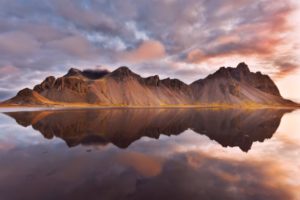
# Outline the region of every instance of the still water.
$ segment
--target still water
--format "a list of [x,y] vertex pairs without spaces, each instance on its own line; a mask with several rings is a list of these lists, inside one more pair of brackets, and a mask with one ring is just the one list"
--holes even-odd
[[300,111],[267,109],[247,110],[170,109],[89,109],[85,110],[42,110],[18,112],[0,112],[0,200],[55,199],[169,199],[203,199],[218,200],[222,199],[245,200],[278,200],[300,200]]

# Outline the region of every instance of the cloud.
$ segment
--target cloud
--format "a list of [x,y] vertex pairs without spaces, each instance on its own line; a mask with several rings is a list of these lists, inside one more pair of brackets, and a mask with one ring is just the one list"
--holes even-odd
[[63,53],[68,54],[75,57],[86,58],[87,58],[91,55],[93,51],[93,47],[92,46],[87,39],[79,35],[76,35],[67,37],[57,40],[55,40],[49,43],[47,43],[47,46],[54,49],[55,50],[60,51]]
[[291,63],[293,62],[283,61],[278,61],[274,63],[274,66],[277,66],[279,68],[278,72],[273,76],[277,79],[280,79],[285,77],[290,74],[294,73],[295,71],[299,69],[299,64]]
[[10,98],[14,96],[16,92],[17,91],[13,91],[9,90],[10,91],[0,89],[0,102],[1,102]]
[[129,166],[133,168],[139,173],[144,176],[149,177],[151,177],[156,176],[160,174],[162,169],[162,165],[161,160],[152,156],[146,155],[141,153],[133,152],[126,152],[128,153],[121,154],[118,158],[119,162],[123,165]]
[[20,30],[27,33],[31,35],[38,41],[42,43],[46,43],[51,41],[60,39],[70,34],[68,31],[69,30],[62,30],[54,26],[52,26],[46,23],[39,23],[31,24],[27,23],[29,24],[24,24],[20,25]]
[[0,53],[3,54],[12,54],[17,56],[22,55],[27,55],[35,53],[38,49],[39,47],[39,43],[30,35],[26,33],[17,31],[13,31],[15,32],[9,32],[2,34],[0,34]]
[[122,58],[130,62],[134,63],[139,62],[143,62],[147,61],[156,60],[164,57],[166,54],[164,45],[158,41],[152,40],[146,40],[148,41],[143,41],[137,48],[126,52],[123,54]]
[[258,21],[249,24],[244,22],[239,26],[235,27],[233,30],[226,34],[221,34],[216,37],[214,41],[210,41],[208,48],[201,49],[197,48],[192,50],[188,52],[186,58],[187,62],[196,63],[202,63],[212,59],[216,59],[224,57],[229,57],[234,55],[245,56],[249,56],[258,57],[262,59],[277,59],[276,55],[279,47],[287,42],[282,36],[282,33],[289,29],[288,20],[287,16],[291,14],[295,10],[288,6],[282,8],[274,13],[271,18],[267,17]]
[[16,67],[12,66],[2,66],[0,69],[0,78],[4,76],[6,76],[13,73],[17,73],[19,71]]
[[[3,180],[0,184],[4,191],[3,195],[9,199],[42,199],[51,199],[55,198],[64,199],[71,197],[78,200],[83,196],[88,199],[98,199],[100,194],[103,199],[221,199],[241,199],[250,200],[254,198],[257,200],[272,199],[276,200],[283,199],[291,200],[295,191],[299,190],[298,186],[285,179],[286,171],[282,169],[280,163],[268,161],[263,162],[255,158],[241,161],[237,159],[217,158],[214,153],[209,155],[197,150],[183,152],[173,152],[166,156],[158,152],[158,156],[153,154],[153,149],[146,155],[141,149],[145,148],[145,143],[140,143],[133,152],[126,152],[111,148],[100,150],[94,148],[92,152],[87,153],[84,148],[77,148],[71,151],[67,149],[60,143],[44,143],[38,140],[34,145],[26,144],[14,149],[15,139],[12,144],[4,140],[7,150],[0,152],[2,158],[0,175]],[[33,179],[28,185],[28,180],[19,178],[29,176]],[[13,190],[13,186],[20,188],[17,193]],[[155,146],[160,149],[165,143]],[[41,150],[47,152],[47,160],[45,156]],[[17,133],[25,131],[18,129]],[[37,172],[33,169],[41,169]],[[66,190],[61,190],[62,186]],[[33,140],[37,138],[29,138]]]
[[[234,65],[242,61],[256,60],[254,70],[258,69],[275,75],[281,71],[281,77],[288,76],[292,72],[287,65],[278,65],[277,60],[295,65],[299,62],[300,44],[298,37],[300,30],[296,31],[299,16],[294,13],[300,13],[300,5],[296,5],[294,0],[279,0],[275,2],[271,0],[258,1],[240,0],[224,0],[188,0],[184,1],[162,0],[141,0],[137,2],[133,1],[113,0],[115,1],[103,0],[99,1],[63,0],[46,1],[30,0],[24,2],[16,0],[2,0],[0,4],[0,66],[13,66],[25,73],[53,71],[64,74],[70,66],[83,66],[92,67],[100,64],[117,67],[121,65],[132,64],[132,68],[143,75],[153,72],[162,76],[174,76],[188,80],[195,78],[198,72],[201,77],[204,73],[211,72],[221,65]],[[0,87],[4,87],[6,83],[0,81]],[[37,81],[44,79],[44,77],[39,77]],[[285,55],[283,61],[281,55]]]
[[69,0],[55,0],[53,6],[54,4],[54,9],[57,14],[62,17],[66,20],[71,22],[75,25],[81,28],[93,29],[99,31],[111,33],[117,31],[117,28],[116,21],[103,13],[104,12],[98,12],[91,7],[85,6],[82,4]]

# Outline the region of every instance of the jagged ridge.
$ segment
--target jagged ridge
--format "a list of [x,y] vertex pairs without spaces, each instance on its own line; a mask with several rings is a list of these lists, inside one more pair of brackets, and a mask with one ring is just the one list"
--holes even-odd
[[[45,99],[38,98],[42,101],[51,102],[83,103],[100,105],[129,106],[152,106],[175,105],[249,105],[257,104],[262,105],[276,105],[295,106],[296,104],[288,100],[283,99],[278,89],[269,76],[261,74],[260,72],[252,73],[245,63],[241,63],[235,68],[227,67],[229,68],[221,67],[219,70],[203,79],[200,79],[188,85],[177,79],[160,79],[157,75],[144,78],[133,72],[128,68],[123,66],[112,72],[104,71],[94,71],[88,70],[82,71],[72,68],[65,76],[58,78],[51,76],[46,78],[42,83],[35,86],[31,94],[27,94],[32,97],[35,93]],[[25,97],[18,95],[8,101],[8,103],[25,104],[29,103],[34,104],[38,102],[33,98],[31,102],[22,100]]]

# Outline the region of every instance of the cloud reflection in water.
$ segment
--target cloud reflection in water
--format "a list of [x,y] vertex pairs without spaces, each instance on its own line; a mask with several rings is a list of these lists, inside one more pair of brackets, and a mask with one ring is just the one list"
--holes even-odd
[[[295,183],[291,184],[292,177],[288,177],[287,171],[291,168],[282,164],[284,152],[280,155],[276,149],[280,136],[273,135],[276,130],[285,111],[273,110],[246,111],[228,110],[211,111],[171,110],[128,110],[74,111],[12,113],[8,113],[24,126],[30,125],[48,138],[58,137],[74,148],[69,148],[61,142],[33,144],[26,146],[17,146],[6,151],[0,150],[0,197],[4,199],[136,199],[274,199],[297,199],[297,191],[300,187]],[[246,138],[252,148],[247,154],[237,148],[243,147],[245,141],[240,138]],[[286,162],[296,162],[298,158],[287,158]],[[288,149],[281,145],[280,152]],[[223,148],[223,146],[236,146],[233,148]],[[299,169],[293,177],[298,177]],[[171,137],[166,137],[159,134],[171,135]],[[93,136],[97,138],[96,142],[92,141]],[[273,136],[272,140],[263,141]],[[19,192],[14,192],[17,187]]]

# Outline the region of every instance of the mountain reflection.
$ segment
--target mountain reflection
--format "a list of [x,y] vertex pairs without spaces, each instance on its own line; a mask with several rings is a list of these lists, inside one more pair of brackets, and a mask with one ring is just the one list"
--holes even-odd
[[204,109],[89,109],[85,110],[71,110],[49,111],[19,112],[5,113],[16,120],[18,124],[26,127],[31,125],[34,129],[39,131],[45,138],[50,139],[55,136],[63,139],[69,147],[81,144],[86,145],[104,145],[111,143],[121,148],[125,148],[135,141],[144,136],[158,139],[161,134],[168,135],[177,135],[188,129],[192,129],[193,131],[207,136],[211,139],[216,141],[224,147],[230,146],[231,147],[237,146],[242,150],[246,152],[250,150],[253,142],[258,141],[262,142],[267,138],[271,138],[273,134],[277,129],[280,123],[282,116],[290,110],[265,109],[253,110],[229,109],[220,110]]

